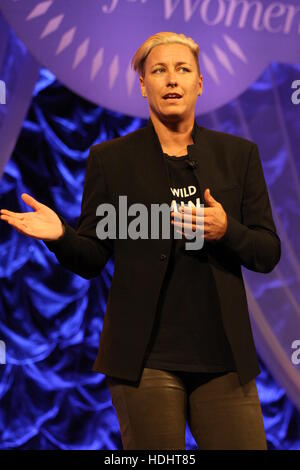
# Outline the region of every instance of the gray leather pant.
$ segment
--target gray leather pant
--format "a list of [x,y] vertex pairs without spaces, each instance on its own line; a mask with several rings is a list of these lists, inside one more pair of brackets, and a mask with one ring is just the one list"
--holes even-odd
[[196,372],[176,372],[156,369],[144,368],[140,381],[136,383],[106,376],[106,382],[112,397],[112,403],[116,411],[120,428],[122,442],[124,450],[151,449],[161,450],[168,449],[180,450],[185,448],[185,427],[187,422],[194,438],[200,450],[247,450],[254,449],[267,450],[266,440],[261,407],[258,395],[255,378],[241,387],[236,371],[220,374],[207,374]]

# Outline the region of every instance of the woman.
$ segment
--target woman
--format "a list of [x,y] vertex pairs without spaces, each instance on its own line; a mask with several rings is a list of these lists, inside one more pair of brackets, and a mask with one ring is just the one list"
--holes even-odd
[[[115,269],[101,335],[98,355],[93,370],[105,373],[118,418],[124,449],[185,449],[185,424],[187,420],[199,449],[267,449],[266,441],[255,377],[259,372],[248,314],[240,265],[259,272],[270,272],[280,259],[280,242],[274,225],[267,191],[256,145],[245,139],[199,127],[195,121],[195,104],[202,91],[203,80],[198,63],[199,46],[192,40],[181,34],[162,32],[148,38],[137,51],[132,61],[133,67],[139,74],[142,95],[148,99],[150,118],[147,127],[93,147],[88,160],[80,217],[76,231],[52,210],[24,193],[21,198],[35,211],[21,214],[2,209],[1,218],[26,235],[43,240],[65,267],[86,278],[98,276],[111,255],[115,255]],[[184,237],[171,236],[171,240],[108,238],[100,237],[97,227],[96,209],[100,203],[116,203],[120,194],[126,194],[130,203],[143,202],[147,208],[162,201],[171,202],[171,224],[179,235],[184,235],[179,205],[184,214],[185,229],[203,229],[204,244],[200,250],[187,249]],[[200,203],[206,207],[200,211]]]

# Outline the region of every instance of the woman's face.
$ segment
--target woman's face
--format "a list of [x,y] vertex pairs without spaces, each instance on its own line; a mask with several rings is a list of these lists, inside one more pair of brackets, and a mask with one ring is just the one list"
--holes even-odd
[[[198,75],[198,71],[195,59],[189,47],[182,44],[175,43],[155,46],[151,51],[147,57],[144,66],[144,78],[140,75],[140,81],[142,94],[147,96],[150,112],[150,117],[153,112],[160,120],[181,121],[189,118],[194,111],[198,95],[202,95],[202,87],[203,77]],[[177,93],[181,98],[164,98],[167,93]]]

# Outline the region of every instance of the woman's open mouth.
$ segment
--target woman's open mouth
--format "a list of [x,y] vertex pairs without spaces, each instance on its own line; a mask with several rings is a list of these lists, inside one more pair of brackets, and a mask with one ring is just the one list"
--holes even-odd
[[169,101],[173,100],[176,101],[174,100],[179,100],[183,97],[181,95],[174,93],[175,94],[170,93],[168,94],[167,94],[162,98]]

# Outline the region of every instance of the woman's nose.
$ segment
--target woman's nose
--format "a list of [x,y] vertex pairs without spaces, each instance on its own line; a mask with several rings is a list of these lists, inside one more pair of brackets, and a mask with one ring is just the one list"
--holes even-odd
[[177,85],[177,80],[174,74],[170,73],[167,78],[168,83],[172,84]]

